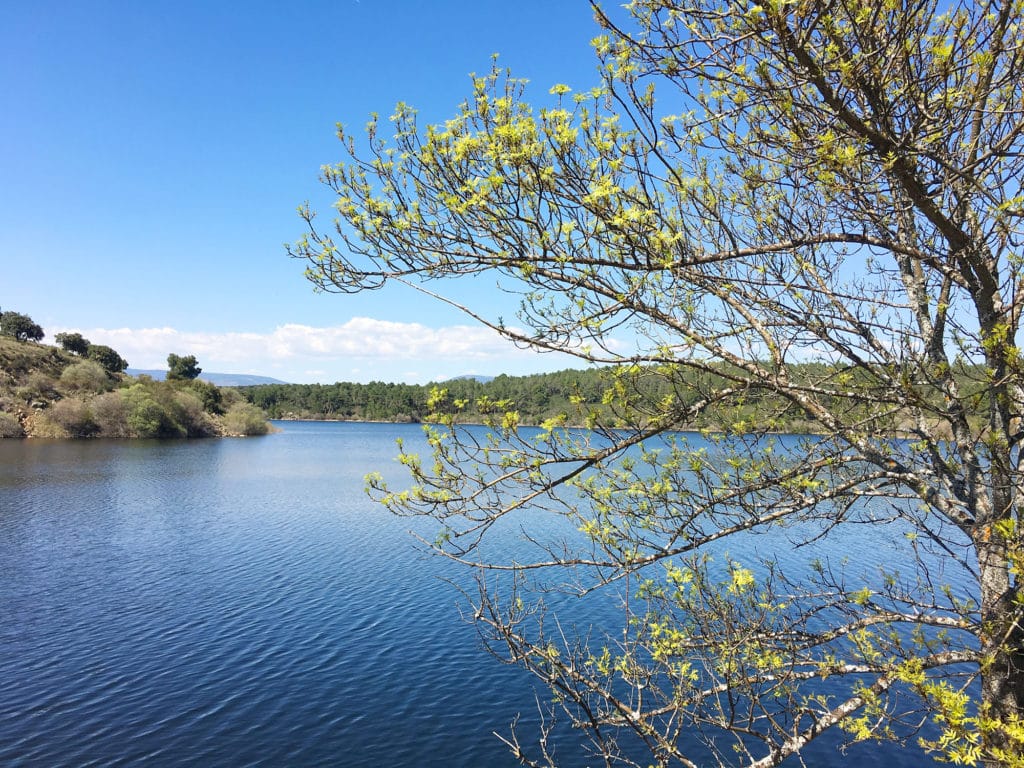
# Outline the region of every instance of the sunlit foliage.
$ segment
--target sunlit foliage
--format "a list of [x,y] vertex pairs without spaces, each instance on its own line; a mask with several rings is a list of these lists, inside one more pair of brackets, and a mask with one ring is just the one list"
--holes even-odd
[[[372,477],[370,487],[395,512],[437,519],[435,550],[478,569],[480,588],[471,611],[494,650],[538,675],[605,765],[778,764],[828,733],[852,740],[897,739],[961,764],[1020,765],[1024,738],[1024,638],[1020,584],[1021,355],[1024,80],[1021,0],[956,3],[848,0],[775,0],[758,4],[634,0],[624,11],[596,9],[598,86],[553,85],[526,102],[528,83],[498,68],[473,78],[470,95],[450,121],[421,127],[414,108],[400,103],[387,121],[371,118],[365,142],[339,127],[348,158],[322,170],[336,196],[337,226],[328,233],[302,208],[310,230],[291,250],[307,262],[307,276],[324,291],[357,292],[399,281],[439,295],[446,280],[479,274],[522,296],[514,325],[481,306],[454,304],[514,342],[618,367],[582,432],[565,429],[571,414],[545,419],[538,434],[519,429],[521,414],[509,398],[476,401],[490,435],[459,426],[465,402],[435,397],[430,457],[401,454],[413,484],[399,491]],[[801,556],[817,542],[845,542],[881,525],[903,544],[903,558],[872,572]],[[621,626],[574,630],[546,614],[544,594],[560,585],[593,599],[619,594]],[[753,400],[761,407],[701,442],[675,433],[709,412]],[[526,765],[555,764],[546,728],[535,742],[507,739]],[[726,554],[759,533],[788,543],[783,553],[735,559]],[[799,418],[819,437],[783,446],[770,433],[786,418]],[[489,540],[509,528],[524,530],[534,551],[503,555]],[[536,522],[543,513],[565,526],[564,538],[542,539]],[[655,374],[671,384],[653,405],[643,382]],[[814,376],[794,375],[809,360],[821,364]]]

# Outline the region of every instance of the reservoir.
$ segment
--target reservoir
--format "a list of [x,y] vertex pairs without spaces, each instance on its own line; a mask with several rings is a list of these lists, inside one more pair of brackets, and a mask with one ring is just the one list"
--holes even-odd
[[[538,704],[551,698],[528,674],[485,654],[473,626],[461,617],[459,594],[445,579],[470,584],[465,574],[417,550],[412,521],[393,517],[364,493],[364,475],[380,470],[400,483],[404,471],[395,462],[397,437],[412,451],[426,448],[417,425],[283,422],[279,433],[258,438],[182,441],[0,441],[0,766],[410,766],[517,766],[497,737],[519,715],[524,747],[535,734]],[[842,758],[832,744],[804,755],[810,764],[921,765],[921,752],[896,745],[857,747]],[[601,764],[571,747],[574,734],[558,732],[565,767]]]

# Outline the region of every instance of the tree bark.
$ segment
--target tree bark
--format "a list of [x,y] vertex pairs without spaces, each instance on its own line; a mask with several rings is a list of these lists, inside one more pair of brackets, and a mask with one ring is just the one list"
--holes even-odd
[[[977,544],[980,569],[980,588],[982,627],[981,707],[984,719],[993,719],[1004,725],[1020,717],[1024,709],[1024,629],[1021,625],[1021,608],[1017,589],[1011,582],[1011,568],[1008,547],[1004,539],[988,530]],[[1004,726],[985,732],[986,753],[1012,753],[1016,747]],[[1009,764],[996,758],[990,758],[985,765],[996,768]]]

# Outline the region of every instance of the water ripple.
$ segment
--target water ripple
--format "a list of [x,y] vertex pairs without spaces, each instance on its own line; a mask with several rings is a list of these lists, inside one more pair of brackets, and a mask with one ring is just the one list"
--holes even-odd
[[443,564],[415,553],[406,531],[410,522],[392,519],[363,496],[363,474],[392,465],[396,429],[413,445],[419,433],[410,426],[289,424],[284,433],[261,439],[169,443],[0,441],[0,730],[0,765],[33,768],[96,766],[394,766],[439,767],[511,766],[516,763],[490,732],[503,731],[519,711],[528,719],[535,710],[533,688],[520,672],[483,656],[473,629],[461,621],[452,590],[437,577],[452,575]]

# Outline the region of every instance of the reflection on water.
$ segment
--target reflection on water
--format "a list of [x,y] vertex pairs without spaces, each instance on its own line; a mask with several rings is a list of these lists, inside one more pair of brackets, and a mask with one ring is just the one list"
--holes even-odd
[[[455,592],[435,576],[453,576],[444,563],[414,551],[409,521],[394,518],[365,498],[363,476],[371,470],[394,467],[395,438],[401,435],[414,450],[421,436],[416,426],[286,423],[283,432],[262,438],[169,442],[94,442],[0,441],[0,764],[24,766],[249,766],[512,766],[515,762],[491,732],[503,732],[519,711],[527,733],[536,707],[531,679],[481,653],[473,628],[460,619]],[[893,768],[902,760],[897,748],[880,759]],[[589,764],[577,757],[565,766]]]

